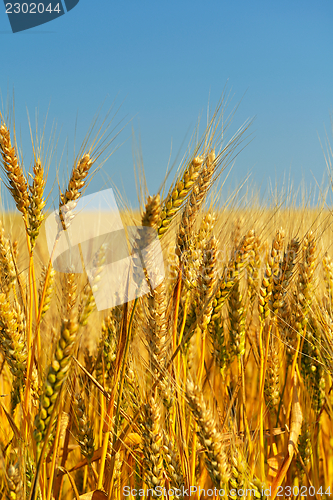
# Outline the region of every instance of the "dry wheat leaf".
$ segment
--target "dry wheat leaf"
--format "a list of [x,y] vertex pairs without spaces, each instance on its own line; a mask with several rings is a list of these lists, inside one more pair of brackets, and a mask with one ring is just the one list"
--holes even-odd
[[284,453],[281,452],[267,459],[267,462],[269,466],[268,476],[269,476],[273,479],[276,475],[283,462],[285,457]]

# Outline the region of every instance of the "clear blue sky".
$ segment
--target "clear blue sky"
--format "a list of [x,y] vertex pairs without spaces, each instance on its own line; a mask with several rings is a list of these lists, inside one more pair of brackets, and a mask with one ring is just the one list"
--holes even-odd
[[[58,19],[37,28],[12,35],[3,4],[0,5],[0,29],[1,49],[0,87],[3,99],[14,89],[16,106],[16,123],[21,129],[23,146],[29,138],[26,107],[32,117],[37,106],[41,122],[49,107],[48,124],[55,120],[60,132],[59,151],[68,137],[70,165],[73,152],[73,134],[78,114],[77,147],[101,103],[105,100],[104,112],[116,97],[117,104],[123,103],[117,117],[126,121],[133,119],[119,137],[118,142],[126,141],[118,152],[105,164],[104,169],[134,206],[137,201],[133,169],[131,129],[132,125],[140,139],[144,164],[150,193],[157,191],[164,176],[173,143],[171,161],[175,159],[183,141],[187,142],[200,114],[205,112],[209,98],[213,108],[217,102],[227,81],[235,105],[243,99],[233,121],[234,131],[248,118],[256,117],[252,130],[254,139],[236,160],[231,185],[237,185],[251,170],[253,181],[266,187],[270,178],[274,181],[285,172],[293,178],[296,185],[303,179],[307,185],[314,184],[313,174],[320,183],[326,168],[318,137],[324,138],[324,126],[330,130],[330,115],[333,105],[333,4],[332,0],[306,1],[229,0],[209,1],[198,0],[139,1],[81,0],[74,9]],[[102,177],[98,175],[91,189],[96,190],[102,188]],[[49,177],[56,177],[53,165]]]

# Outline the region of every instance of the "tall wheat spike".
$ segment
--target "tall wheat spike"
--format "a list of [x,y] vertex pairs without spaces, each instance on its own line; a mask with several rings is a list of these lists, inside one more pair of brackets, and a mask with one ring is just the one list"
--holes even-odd
[[0,148],[2,159],[2,166],[7,177],[8,181],[8,188],[12,195],[15,201],[17,209],[25,216],[30,203],[28,191],[28,184],[23,171],[20,165],[14,148],[11,141],[9,129],[3,122],[0,128]]

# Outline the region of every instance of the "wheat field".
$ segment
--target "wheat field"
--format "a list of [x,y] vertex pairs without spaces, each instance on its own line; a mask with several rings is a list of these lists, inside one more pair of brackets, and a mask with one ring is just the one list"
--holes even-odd
[[[132,278],[138,288],[147,280],[149,292],[104,311],[97,311],[95,297],[106,260],[104,246],[98,249],[92,287],[86,273],[62,272],[53,267],[45,237],[47,160],[40,145],[34,148],[33,166],[29,176],[22,166],[14,134],[2,116],[0,130],[0,147],[3,182],[15,202],[17,213],[3,213],[0,228],[0,498],[13,500],[108,499],[168,498],[172,499],[331,498],[333,485],[333,390],[333,291],[332,214],[324,203],[316,208],[254,205],[244,208],[218,205],[215,188],[242,145],[247,124],[225,144],[223,106],[218,106],[201,138],[194,140],[168,189],[164,187],[158,194],[146,196],[140,212],[128,210],[121,212],[122,222],[139,226],[134,248],[144,259],[133,258]],[[57,243],[61,233],[67,231],[104,147],[100,130],[96,139],[84,143],[72,167],[67,185],[59,190]],[[160,243],[164,260],[165,278],[153,287],[147,271],[151,256],[148,251],[151,235]],[[136,277],[143,261],[147,268],[141,278]]]

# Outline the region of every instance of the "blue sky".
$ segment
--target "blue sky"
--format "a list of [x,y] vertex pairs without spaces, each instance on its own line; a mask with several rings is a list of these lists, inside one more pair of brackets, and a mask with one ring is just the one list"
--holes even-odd
[[[158,190],[167,168],[172,143],[171,163],[177,159],[177,154],[183,143],[187,143],[200,115],[205,113],[209,99],[212,109],[216,105],[226,84],[233,97],[232,104],[237,105],[241,101],[231,128],[234,132],[246,119],[254,117],[253,140],[237,158],[228,186],[235,187],[251,172],[252,183],[262,186],[262,193],[267,192],[268,181],[291,176],[296,187],[302,180],[308,186],[321,182],[326,169],[318,135],[324,140],[325,126],[331,138],[330,115],[333,105],[333,70],[332,59],[333,37],[333,4],[331,0],[310,1],[282,0],[275,2],[257,0],[201,1],[139,1],[80,0],[79,4],[64,16],[42,26],[12,35],[4,7],[0,4],[0,36],[2,47],[0,78],[0,88],[4,101],[14,88],[16,124],[22,135],[22,145],[28,150],[29,135],[27,109],[32,119],[38,107],[41,124],[49,108],[48,124],[57,123],[59,133],[58,152],[68,143],[61,166],[61,176],[66,174],[67,150],[69,167],[72,163],[75,125],[77,119],[76,144],[78,148],[97,110],[104,101],[101,117],[116,98],[116,106],[122,104],[116,119],[124,124],[131,120],[114,143],[123,144],[104,166],[104,175],[98,174],[89,190],[101,189],[105,178],[110,177],[134,207],[137,199],[133,167],[132,126],[141,146],[143,161],[151,195]],[[55,165],[51,164],[50,179],[55,179]]]

